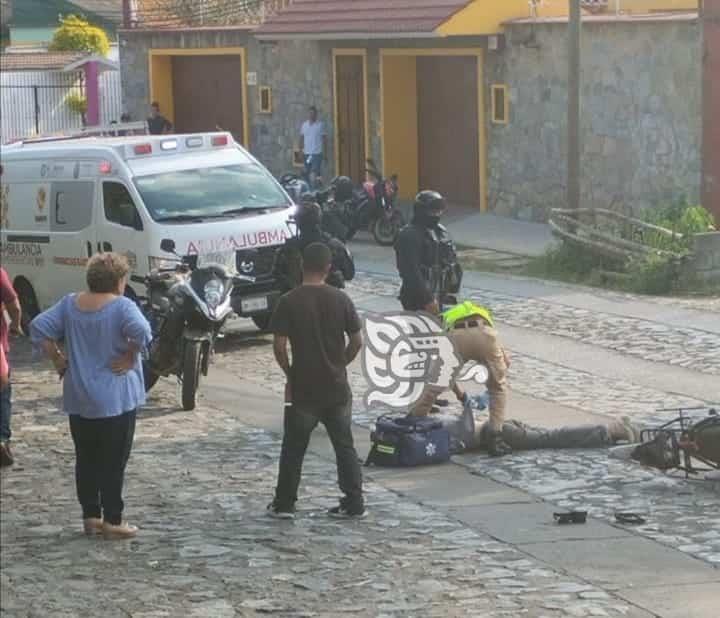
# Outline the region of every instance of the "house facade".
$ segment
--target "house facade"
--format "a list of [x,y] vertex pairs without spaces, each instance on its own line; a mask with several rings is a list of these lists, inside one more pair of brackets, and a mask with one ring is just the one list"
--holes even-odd
[[[125,107],[135,119],[146,115],[149,102],[156,99],[180,132],[227,128],[276,174],[292,169],[299,128],[309,105],[316,105],[331,132],[328,175],[343,174],[361,180],[365,157],[371,157],[389,173],[399,173],[402,197],[410,198],[421,188],[434,188],[446,194],[452,202],[527,220],[546,220],[549,209],[565,203],[567,64],[567,2],[546,1],[529,10],[527,1],[388,0],[380,16],[371,0],[347,2],[347,9],[330,14],[321,0],[296,0],[259,26],[139,27],[122,31],[120,48]],[[681,199],[699,201],[701,178],[701,37],[696,2],[684,0],[622,0],[620,13],[613,2],[587,2],[583,31],[583,204],[634,211]]]

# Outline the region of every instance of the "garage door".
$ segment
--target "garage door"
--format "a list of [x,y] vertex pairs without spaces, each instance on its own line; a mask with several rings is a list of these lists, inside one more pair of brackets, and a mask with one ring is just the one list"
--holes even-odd
[[453,203],[475,207],[479,206],[479,147],[477,57],[417,57],[418,123],[419,179],[420,189],[433,189],[439,191]]
[[240,55],[212,55],[208,56],[176,56],[172,57],[173,69],[173,94],[176,131],[185,133],[213,131],[218,127],[231,132],[239,143],[244,143],[243,126],[242,71],[242,63]]

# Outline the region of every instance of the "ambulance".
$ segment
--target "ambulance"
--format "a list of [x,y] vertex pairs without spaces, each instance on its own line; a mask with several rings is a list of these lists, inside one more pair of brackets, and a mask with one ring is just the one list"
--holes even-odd
[[203,134],[174,135],[90,136],[29,140],[0,148],[0,213],[1,219],[0,258],[18,293],[27,318],[31,318],[69,292],[85,289],[85,265],[95,252],[117,252],[127,255],[132,271],[127,295],[144,295],[144,278],[152,268],[168,266],[174,256],[161,250],[162,240],[174,240],[175,252],[195,264],[218,262],[254,279],[254,283],[236,285],[231,302],[237,315],[252,318],[260,328],[265,328],[281,290],[271,274],[276,251],[290,235],[288,222],[294,207],[291,199],[269,172],[225,131]]

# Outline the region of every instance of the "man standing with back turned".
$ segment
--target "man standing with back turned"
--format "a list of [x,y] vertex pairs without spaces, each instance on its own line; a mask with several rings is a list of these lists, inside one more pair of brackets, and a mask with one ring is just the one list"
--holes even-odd
[[[303,460],[312,432],[320,421],[324,424],[336,453],[339,486],[344,495],[339,505],[328,512],[330,516],[342,518],[359,518],[365,515],[361,470],[354,444],[351,426],[352,396],[346,368],[356,357],[362,346],[361,323],[352,301],[341,291],[325,283],[331,267],[332,253],[324,243],[312,243],[303,251],[303,281],[301,286],[280,298],[269,328],[274,334],[274,348],[275,358],[287,377],[285,392],[284,430],[275,499],[268,507],[268,515],[280,519],[293,519]],[[292,352],[292,364],[289,359],[287,345],[289,340]]]

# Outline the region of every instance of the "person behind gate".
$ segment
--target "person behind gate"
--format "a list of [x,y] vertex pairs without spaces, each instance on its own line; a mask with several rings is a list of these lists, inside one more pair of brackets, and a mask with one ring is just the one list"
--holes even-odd
[[[332,517],[357,518],[365,515],[361,470],[354,444],[351,426],[352,396],[346,369],[362,348],[361,323],[352,301],[341,291],[325,283],[332,261],[332,251],[323,243],[312,243],[303,251],[303,283],[281,298],[271,320],[270,329],[274,334],[274,351],[277,362],[287,377],[285,393],[284,429],[275,498],[267,507],[268,516],[281,519],[293,519],[303,460],[312,432],[320,422],[324,424],[336,453],[339,486],[344,495],[339,505],[328,512]],[[292,363],[288,355],[287,342],[291,345]]]

